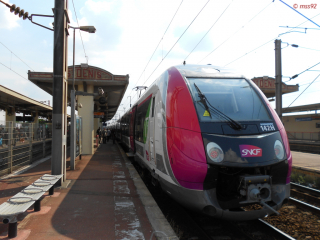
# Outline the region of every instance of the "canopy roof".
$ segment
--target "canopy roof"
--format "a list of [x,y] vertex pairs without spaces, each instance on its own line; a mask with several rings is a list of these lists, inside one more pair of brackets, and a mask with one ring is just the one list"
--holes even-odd
[[[87,92],[87,85],[93,85],[94,89],[94,93],[98,93],[98,88],[102,88],[105,92],[106,102],[101,103],[98,99],[102,96],[96,96],[94,99],[95,107],[94,111],[99,112],[104,112],[105,120],[111,120],[115,114],[118,108],[126,90],[129,82],[129,75],[115,75],[103,69],[93,66],[87,65],[81,64],[83,65],[75,65],[75,89],[78,90],[80,85],[84,86],[82,92]],[[53,72],[36,72],[28,71],[28,79],[42,89],[48,93],[52,95],[53,91]],[[72,89],[73,81],[73,66],[68,66],[68,101],[70,101],[70,90]]]

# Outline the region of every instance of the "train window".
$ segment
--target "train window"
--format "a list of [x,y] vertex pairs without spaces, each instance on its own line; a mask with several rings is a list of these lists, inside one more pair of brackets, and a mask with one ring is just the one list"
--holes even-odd
[[155,97],[153,97],[152,104],[152,117],[154,117],[154,111],[155,101]]
[[[213,121],[222,121],[218,114],[215,114],[213,109],[217,109],[224,114],[237,121],[261,121],[272,120],[261,99],[248,82],[244,79],[234,79],[188,78],[189,84],[195,104],[200,121],[206,122]],[[207,100],[208,109],[202,104],[198,91],[196,87],[204,94]]]
[[166,71],[160,76],[158,84],[161,95],[162,102],[165,106],[166,104],[167,93],[168,77],[168,72]]
[[151,94],[148,98],[141,103],[139,105],[137,109],[135,127],[135,139],[140,142],[146,142],[146,139],[148,127],[149,118],[151,103]]

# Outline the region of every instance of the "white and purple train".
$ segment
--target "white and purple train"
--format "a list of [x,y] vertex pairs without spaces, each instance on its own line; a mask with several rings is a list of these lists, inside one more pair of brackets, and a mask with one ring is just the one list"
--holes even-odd
[[[163,73],[148,89],[144,94],[122,117],[117,124],[116,136],[134,155],[137,162],[143,167],[149,170],[153,178],[159,182],[162,189],[178,202],[191,209],[196,210],[217,218],[233,220],[247,220],[260,218],[277,211],[288,199],[290,195],[290,180],[292,161],[287,135],[283,125],[261,90],[250,80],[242,76],[227,72],[209,65],[186,65],[172,67]],[[262,207],[258,210],[242,211],[238,208],[258,203]]]

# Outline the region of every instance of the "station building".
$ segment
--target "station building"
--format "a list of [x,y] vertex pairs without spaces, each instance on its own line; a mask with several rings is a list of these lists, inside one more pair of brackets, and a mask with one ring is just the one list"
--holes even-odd
[[[82,154],[93,154],[94,150],[95,134],[97,129],[102,125],[101,123],[112,119],[116,112],[127,88],[129,81],[129,75],[115,75],[103,69],[85,64],[75,65],[75,78],[74,85],[77,92],[76,101],[77,101],[76,108],[81,119],[82,123]],[[51,95],[53,95],[53,72],[36,72],[28,71],[28,79],[42,89]],[[70,90],[73,90],[73,66],[68,66],[68,102],[71,102]],[[99,92],[99,88],[103,90],[103,94],[94,96],[86,95],[86,93],[94,94]]]
[[[283,114],[292,114],[290,115],[286,115],[282,117],[282,121],[284,125],[288,135],[289,140],[319,141],[320,141],[320,102],[315,104],[297,106],[285,108],[281,109]],[[274,100],[275,94],[275,79],[270,77],[265,76],[263,77],[258,77],[252,79],[256,84],[262,91],[270,101]],[[299,85],[288,85],[282,82],[282,94],[285,94],[299,91]],[[303,115],[300,114],[303,113]]]

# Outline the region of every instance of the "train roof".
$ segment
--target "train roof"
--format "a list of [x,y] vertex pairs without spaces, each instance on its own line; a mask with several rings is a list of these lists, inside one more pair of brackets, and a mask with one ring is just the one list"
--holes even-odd
[[187,64],[189,65],[181,65],[175,66],[181,74],[185,77],[208,77],[213,78],[211,77],[218,78],[246,78],[246,77],[240,74],[235,73],[230,69],[220,67],[211,65],[193,65]]

